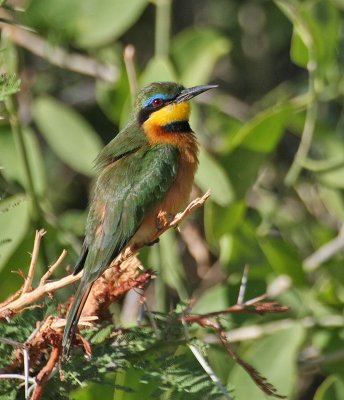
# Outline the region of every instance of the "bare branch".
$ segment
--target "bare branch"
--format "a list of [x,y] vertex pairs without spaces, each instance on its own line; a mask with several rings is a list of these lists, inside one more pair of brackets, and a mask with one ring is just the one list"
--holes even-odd
[[[167,230],[178,226],[184,218],[185,218],[192,212],[198,208],[200,208],[210,196],[210,189],[202,196],[197,198],[189,203],[189,205],[181,212],[175,215],[173,219],[170,221],[161,220],[162,226],[156,232],[148,242],[153,242],[157,239]],[[110,266],[119,265],[125,260],[136,254],[139,249],[145,245],[143,244],[134,248],[128,247],[122,251],[118,257],[117,257]]]
[[134,100],[136,97],[138,89],[137,74],[136,74],[134,58],[135,60],[135,48],[134,46],[129,44],[125,47],[123,55],[125,65],[127,73],[130,90],[131,96],[132,104],[134,104]]
[[40,281],[40,285],[44,285],[46,282],[50,277],[55,270],[61,263],[67,254],[67,250],[63,250],[61,254],[55,263],[49,267],[48,271],[43,275]]
[[32,395],[31,400],[37,400],[41,398],[44,387],[52,372],[59,359],[61,351],[61,347],[53,347],[48,361],[46,364],[40,371],[36,377],[36,382],[37,384]]
[[218,325],[215,329],[215,333],[219,338],[225,349],[232,359],[236,361],[249,375],[261,390],[268,395],[277,398],[281,399],[285,399],[286,397],[278,393],[276,388],[250,364],[244,360],[234,351],[232,347],[228,341],[226,336],[225,331],[221,324],[217,320],[217,325]]
[[241,304],[236,304],[225,309],[218,311],[212,312],[205,314],[187,314],[182,317],[188,322],[194,322],[202,324],[206,320],[226,314],[237,313],[255,313],[260,314],[285,312],[289,310],[288,306],[279,304],[274,301],[264,302],[260,301],[266,298],[266,295],[262,295],[255,298],[245,302]]
[[61,68],[70,70],[82,74],[102,79],[109,82],[116,82],[119,75],[117,68],[113,65],[107,64],[103,64],[91,58],[81,54],[74,53],[70,53],[58,46],[54,46],[35,33],[31,32],[16,25],[11,25],[0,22],[0,28],[3,33],[10,37],[12,41],[36,55]]
[[77,275],[69,275],[57,281],[47,283],[39,286],[31,291],[21,295],[20,297],[13,301],[0,308],[0,320],[10,317],[26,308],[31,304],[39,300],[46,295],[52,293],[57,290],[73,283],[79,280],[82,275],[82,272]]
[[[41,279],[38,287],[25,293],[18,292],[20,296],[9,302],[7,301],[0,305],[0,320],[8,318],[19,312],[33,303],[36,302],[46,295],[71,284],[79,280],[82,275],[82,271],[76,275],[71,274],[56,281],[46,282],[53,272],[61,263],[66,255],[66,251],[64,249],[57,261],[51,266],[47,272]],[[183,212],[179,213],[170,221],[164,221],[163,226],[151,237],[151,242],[157,239],[162,233],[171,228],[175,227],[188,215],[197,208],[201,207],[210,195],[210,191],[208,191],[201,197],[197,198],[190,203]],[[125,270],[130,264],[122,264],[127,260],[135,255],[144,244],[132,248],[128,247],[124,249],[116,259],[111,263],[110,268],[114,268],[116,279],[119,277],[118,270]],[[138,283],[134,278],[138,277],[132,271],[140,271],[140,264],[131,264],[133,268],[129,276],[123,275],[123,281],[130,277],[125,283],[126,288],[137,287]],[[42,234],[37,234],[34,246],[33,255],[39,250],[40,241]],[[32,276],[28,277],[23,285],[30,288],[32,280]],[[32,267],[31,270],[34,270],[35,260],[33,256],[31,263]],[[121,296],[123,293],[123,285],[118,287]],[[149,277],[145,276],[143,281]],[[30,283],[26,283],[28,278]]]
[[32,290],[32,282],[34,274],[34,271],[37,263],[39,252],[41,238],[47,233],[42,229],[40,230],[36,230],[34,245],[32,254],[31,261],[29,268],[29,271],[22,290],[22,294],[24,294]]

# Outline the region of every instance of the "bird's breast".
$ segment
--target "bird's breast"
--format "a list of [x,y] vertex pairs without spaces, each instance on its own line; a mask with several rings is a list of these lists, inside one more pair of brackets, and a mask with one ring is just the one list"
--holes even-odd
[[[165,143],[175,143],[179,150],[179,157],[177,173],[175,178],[164,197],[147,215],[144,219],[139,229],[132,239],[132,243],[148,243],[156,231],[158,223],[158,215],[162,213],[169,215],[174,215],[181,211],[186,206],[189,199],[198,163],[197,152],[198,154],[198,147],[196,139],[193,133],[180,133],[168,134],[164,134]],[[178,135],[178,138],[168,137],[173,135]]]

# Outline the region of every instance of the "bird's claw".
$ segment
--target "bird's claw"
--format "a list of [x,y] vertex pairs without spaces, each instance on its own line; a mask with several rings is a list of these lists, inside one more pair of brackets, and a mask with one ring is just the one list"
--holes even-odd
[[157,230],[159,231],[161,230],[169,224],[170,224],[173,219],[174,219],[174,215],[165,211],[160,211],[157,216],[156,223]]

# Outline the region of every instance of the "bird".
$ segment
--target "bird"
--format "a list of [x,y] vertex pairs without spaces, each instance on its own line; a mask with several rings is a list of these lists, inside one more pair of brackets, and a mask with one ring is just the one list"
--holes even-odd
[[83,273],[73,301],[69,309],[62,341],[63,357],[68,357],[81,313],[94,282],[109,266],[124,248],[146,245],[157,230],[158,214],[174,215],[183,209],[188,201],[198,163],[198,143],[196,137],[189,124],[190,108],[190,99],[210,89],[216,88],[218,85],[200,85],[187,88],[178,83],[164,81],[150,83],[137,94],[132,113],[128,123],[101,151],[95,161],[96,176],[90,198],[89,212],[86,223],[84,240],[79,258],[74,268],[73,274]]

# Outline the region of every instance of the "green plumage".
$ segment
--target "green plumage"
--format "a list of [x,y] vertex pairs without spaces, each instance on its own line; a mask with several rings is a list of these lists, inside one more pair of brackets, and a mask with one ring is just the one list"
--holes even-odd
[[[126,142],[125,138],[126,130],[124,130],[103,149],[95,162],[100,171],[95,183],[87,222],[85,240],[80,258],[75,268],[75,274],[83,268],[84,272],[74,301],[69,312],[63,339],[64,354],[67,354],[81,313],[80,306],[84,300],[84,293],[88,294],[92,284],[104,271],[134,235],[140,226],[145,215],[157,204],[161,201],[174,180],[177,173],[179,150],[172,145],[162,144],[151,146],[147,143],[144,136],[135,143],[130,141]],[[136,132],[136,137],[140,137],[140,132]]]
[[[95,164],[97,172],[97,177],[94,184],[86,227],[85,238],[80,257],[76,264],[74,273],[84,270],[79,286],[69,311],[62,342],[64,355],[67,355],[85,302],[94,282],[104,271],[134,236],[140,227],[144,219],[165,197],[169,189],[173,184],[177,175],[180,157],[179,149],[174,144],[151,144],[148,140],[142,125],[149,118],[150,114],[172,103],[185,102],[215,85],[206,85],[185,89],[181,85],[171,82],[156,82],[145,87],[138,94],[129,124],[104,148],[97,158]],[[177,120],[183,124],[172,125],[170,120],[169,125],[172,133],[178,135],[181,127],[189,127],[188,122]]]
[[[85,242],[88,252],[84,268],[91,280],[95,279],[102,273],[113,257],[119,253],[136,232],[146,214],[157,204],[160,202],[176,177],[179,153],[173,145],[160,145],[153,146],[145,145],[105,167],[96,182],[94,189],[95,194],[91,204],[86,230]],[[97,234],[100,217],[98,209],[104,207],[105,217],[99,234]]]

